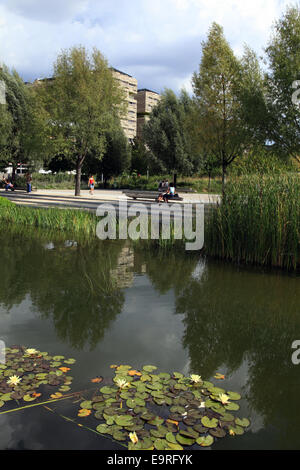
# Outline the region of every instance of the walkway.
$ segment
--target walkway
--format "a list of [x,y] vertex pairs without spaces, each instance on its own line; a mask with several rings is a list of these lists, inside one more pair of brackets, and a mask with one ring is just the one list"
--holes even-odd
[[[127,200],[129,206],[133,204],[138,204],[142,203],[147,206],[155,202],[154,201],[144,200],[134,200],[125,196],[121,190],[95,190],[94,195],[90,195],[88,190],[81,190],[81,196],[74,197],[74,190],[44,190],[40,189],[29,194],[24,191],[7,192],[4,190],[0,190],[0,196],[5,197],[19,205],[35,207],[43,207],[47,208],[51,207],[77,209],[81,209],[95,211],[100,204],[106,203],[111,204],[117,207],[120,200]],[[213,204],[219,200],[219,195],[197,194],[182,194],[183,200],[175,204],[194,203]],[[158,207],[167,206],[167,204],[156,205]]]

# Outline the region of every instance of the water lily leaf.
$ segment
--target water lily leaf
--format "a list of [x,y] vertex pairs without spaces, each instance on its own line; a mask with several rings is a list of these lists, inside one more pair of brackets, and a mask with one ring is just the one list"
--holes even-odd
[[115,416],[111,416],[104,413],[103,412],[103,417],[105,420],[107,425],[111,425],[114,424],[115,420]]
[[226,405],[225,406],[226,410],[232,411],[236,411],[239,410],[240,406],[236,403],[231,403],[233,402],[229,403]]
[[64,359],[64,356],[53,356],[53,360],[56,361],[60,361]]
[[151,377],[147,374],[142,374],[142,377],[141,375],[140,379],[142,382],[150,381],[151,379]]
[[126,434],[123,432],[119,431],[115,431],[114,433],[113,431],[113,438],[118,441],[125,441],[126,439]]
[[63,361],[65,362],[63,363],[69,364],[73,364],[77,361],[75,359],[71,358]]
[[218,395],[226,392],[225,391],[225,390],[221,388],[217,387],[212,387],[210,390],[210,392],[214,395]]
[[161,373],[157,375],[162,379],[166,381],[170,379],[171,377],[172,376],[168,373]]
[[176,379],[181,379],[185,376],[183,374],[178,372],[174,372],[173,375]]
[[34,401],[37,397],[29,395],[30,394],[27,394],[23,396],[23,400],[27,402]]
[[111,387],[105,386],[100,389],[100,391],[101,393],[111,395],[109,394],[114,394],[118,391],[116,389]]
[[173,413],[177,413],[181,414],[187,411],[186,410],[184,407],[180,406],[172,406],[170,409],[171,412]]
[[117,371],[127,371],[133,368],[129,365],[121,365],[117,367]]
[[180,429],[179,434],[183,436],[186,437],[193,439],[197,439],[195,438],[199,437],[199,433],[190,428],[186,430]]
[[210,434],[215,437],[220,438],[222,438],[226,436],[226,431],[222,428],[219,427],[215,429],[209,429],[209,434]]
[[[148,424],[155,426],[159,426],[159,425],[163,424],[164,420],[164,419],[157,416],[155,416],[155,418],[148,421]],[[140,417],[143,418],[143,416]]]
[[163,389],[163,385],[162,384],[158,382],[153,382],[155,383],[150,383],[146,385],[148,389],[156,391],[158,390],[162,390]]
[[228,391],[227,394],[228,395],[230,400],[239,400],[241,399],[241,395],[238,393],[230,391]]
[[133,417],[128,415],[119,416],[116,416],[115,419],[116,424],[121,426],[123,427],[128,426],[133,424]]
[[243,427],[239,426],[230,426],[229,430],[229,434],[234,435],[240,435],[244,434],[244,430]]
[[126,401],[126,405],[129,407],[127,408],[135,408],[137,406],[145,406],[145,401],[142,399],[137,397],[138,398],[131,399],[129,399]]
[[141,445],[141,449],[146,450],[150,450],[148,449],[153,448],[153,442],[150,438],[146,437],[145,438],[139,441]]
[[173,433],[169,432],[168,432],[165,437],[169,444],[170,443],[177,444],[177,442],[175,437]]
[[201,418],[201,422],[203,425],[204,426],[208,428],[213,428],[217,427],[218,423],[218,420],[214,418],[210,419],[206,416],[205,416]]
[[143,366],[143,370],[147,372],[151,372],[150,373],[157,369],[157,367],[152,365],[145,365],[147,366]]
[[196,441],[197,443],[198,444],[203,447],[211,446],[213,444],[214,440],[214,438],[210,435],[206,435],[208,436],[203,436],[199,437]]
[[11,393],[7,393],[0,395],[1,402],[2,401],[10,401],[11,399]]
[[195,439],[191,438],[185,437],[178,433],[176,436],[176,440],[180,443],[179,444],[191,446],[192,445],[195,443]]
[[168,397],[163,397],[165,398],[154,398],[154,402],[159,405],[161,405],[166,404],[170,406],[173,403],[172,399]]
[[226,413],[220,418],[222,421],[229,422],[234,421],[234,419],[235,419],[233,415],[228,413]]
[[106,424],[101,424],[97,426],[96,429],[99,433],[104,434],[106,434],[108,432],[109,428],[110,427]]
[[180,444],[176,443],[176,444],[169,442],[168,443],[168,448],[172,450],[184,450],[184,449]]
[[63,385],[65,386],[62,386],[58,389],[62,392],[65,392],[70,390],[71,388],[69,386]]
[[183,384],[178,383],[173,387],[177,390],[188,390],[188,387],[187,386]]
[[162,439],[156,439],[153,444],[156,450],[165,450],[168,446],[168,444],[166,440]]
[[250,425],[250,421],[246,418],[240,419],[241,418],[236,418],[235,421],[236,424],[242,427],[248,427]]

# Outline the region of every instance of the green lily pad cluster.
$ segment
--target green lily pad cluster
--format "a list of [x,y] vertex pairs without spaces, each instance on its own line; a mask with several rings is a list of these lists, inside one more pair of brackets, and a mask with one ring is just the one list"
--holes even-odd
[[63,356],[51,356],[46,352],[42,352],[21,346],[14,346],[5,350],[6,361],[5,364],[0,364],[0,407],[2,407],[12,400],[21,400],[28,402],[36,400],[41,394],[40,387],[43,385],[49,385],[55,387],[59,387],[59,392],[63,393],[69,391],[73,378],[66,374],[70,368],[69,366],[75,363],[75,359],[67,359]]
[[89,400],[81,403],[81,408],[91,410],[95,418],[102,421],[96,428],[99,433],[108,435],[115,440],[127,443],[129,450],[181,450],[185,447],[196,446],[206,447],[210,446],[218,439],[229,435],[233,436],[243,434],[246,428],[251,424],[247,418],[240,419],[232,414],[240,408],[237,402],[242,397],[237,393],[225,390],[196,376],[187,377],[177,371],[172,374],[166,373],[154,373],[158,368],[149,365],[145,366],[139,371],[135,370],[129,365],[112,366],[115,370],[115,376],[112,381],[112,385],[104,386]]

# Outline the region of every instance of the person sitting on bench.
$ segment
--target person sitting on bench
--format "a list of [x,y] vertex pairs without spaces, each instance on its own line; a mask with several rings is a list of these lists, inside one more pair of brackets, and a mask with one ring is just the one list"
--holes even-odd
[[11,191],[14,191],[14,185],[10,182],[8,178],[7,179],[3,179],[3,181],[5,184],[5,189],[7,192],[10,188]]
[[163,200],[166,202],[168,202],[169,199],[173,199],[176,196],[175,187],[174,183],[171,183],[167,191],[168,192],[163,195]]

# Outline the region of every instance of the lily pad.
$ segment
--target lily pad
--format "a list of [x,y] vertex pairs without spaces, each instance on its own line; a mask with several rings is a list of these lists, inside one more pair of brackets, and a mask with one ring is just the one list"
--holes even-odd
[[210,435],[206,435],[208,436],[203,436],[199,437],[196,441],[196,443],[203,447],[207,447],[212,445],[214,441],[214,438]]
[[201,417],[201,423],[207,428],[213,428],[217,427],[218,423],[218,420],[214,418],[210,419],[206,416],[205,415],[202,419]]

